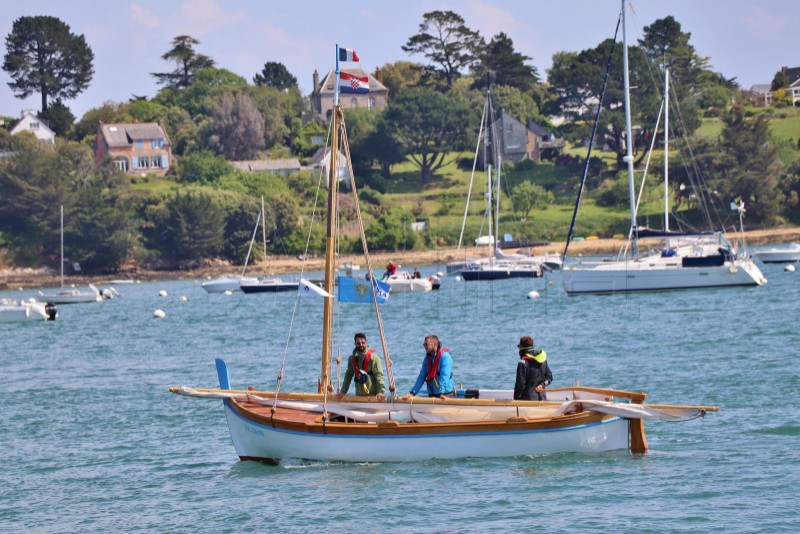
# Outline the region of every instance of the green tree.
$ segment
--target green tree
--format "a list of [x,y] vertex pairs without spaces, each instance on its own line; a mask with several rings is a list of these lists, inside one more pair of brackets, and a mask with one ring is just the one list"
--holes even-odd
[[543,208],[554,202],[554,196],[552,192],[548,191],[541,186],[527,180],[517,185],[513,190],[512,199],[512,205],[515,212],[521,213],[523,221],[527,220],[531,210]]
[[65,206],[65,244],[71,261],[79,261],[86,272],[107,272],[112,270],[128,257],[134,242],[128,202],[123,201],[128,196],[129,184],[127,176],[116,172],[111,166],[95,166],[91,148],[82,143],[58,141],[51,147],[41,148],[31,139],[15,136],[12,156],[0,168],[0,230],[5,236],[8,249],[17,265],[49,265],[58,270],[60,259],[60,235],[58,207]]
[[484,50],[480,53],[479,60],[475,67],[474,72],[475,79],[474,86],[486,88],[487,75],[491,83],[513,87],[522,91],[529,91],[539,83],[537,68],[525,64],[530,58],[514,50],[513,42],[506,34],[501,32],[493,37]]
[[364,141],[363,150],[367,159],[378,164],[382,176],[386,179],[391,178],[391,170],[394,165],[401,163],[406,160],[406,155],[404,147],[400,140],[394,135],[393,126],[389,123],[385,113],[377,123],[374,131],[371,132]]
[[78,201],[74,224],[70,225],[74,233],[69,247],[70,258],[80,264],[82,272],[89,274],[109,274],[117,271],[131,256],[138,241],[134,225],[134,214],[131,204],[126,201],[126,194],[129,189],[128,177],[110,167],[95,172],[93,178],[83,189]]
[[244,160],[253,159],[258,151],[265,149],[264,132],[264,120],[248,95],[241,93],[234,97],[226,93],[221,96],[219,101],[212,105],[213,122],[209,124],[209,145],[231,160]]
[[166,203],[167,218],[160,230],[163,240],[159,248],[164,257],[175,262],[217,256],[222,249],[225,225],[225,213],[209,194],[197,191],[189,190],[184,192],[178,191]]
[[[411,227],[411,223],[415,220],[411,214],[405,212],[397,215],[390,212],[382,215],[364,230],[369,250],[385,250],[390,251],[411,250],[416,247],[418,240],[416,232]],[[354,243],[354,252],[359,253],[363,252],[361,240],[357,239]]]
[[643,38],[639,40],[639,44],[643,49],[654,65],[665,65],[670,68],[672,76],[678,84],[690,88],[698,87],[700,73],[708,68],[708,58],[699,56],[696,52],[694,46],[690,44],[691,33],[683,32],[681,25],[673,16],[657,20],[644,28]]
[[172,71],[163,73],[150,73],[155,78],[158,84],[168,88],[179,89],[187,87],[192,84],[197,73],[202,70],[213,67],[215,62],[209,57],[198,53],[193,48],[201,42],[187,35],[182,35],[174,38],[172,42],[173,48],[161,56],[162,60],[174,63],[175,67]]
[[722,196],[723,206],[727,206],[730,202],[745,201],[748,220],[752,222],[773,223],[779,211],[780,195],[777,185],[777,180],[781,167],[776,148],[770,141],[771,135],[768,120],[762,114],[748,119],[742,106],[735,106],[722,115],[723,127],[719,143],[719,153],[714,164],[714,178],[710,185]]
[[107,101],[99,107],[89,109],[74,126],[73,133],[75,140],[81,141],[91,139],[93,140],[98,130],[98,124],[103,123],[107,124],[132,122],[132,118],[127,111],[127,107],[123,104]]
[[69,136],[70,130],[76,119],[68,107],[63,104],[59,99],[49,106],[46,112],[39,114],[39,118],[44,119],[57,136],[64,138]]
[[64,100],[73,99],[88,87],[94,74],[93,53],[82,35],[75,35],[70,32],[70,27],[56,17],[46,16],[21,17],[14,22],[11,33],[6,37],[6,46],[7,52],[4,57],[3,69],[13,79],[8,84],[17,98],[23,99],[37,92],[41,95],[41,113],[47,113],[49,99]]
[[215,183],[223,176],[234,172],[234,167],[223,158],[214,154],[210,151],[204,150],[205,151],[194,152],[186,156],[180,164],[178,172],[179,181],[186,183],[211,184]]
[[785,200],[784,205],[784,211],[792,222],[796,224],[800,222],[800,158],[798,158],[787,167],[781,174],[779,180],[779,187]]
[[[260,211],[260,204],[255,200],[249,197],[242,197],[239,203],[227,212],[225,223],[224,241],[221,253],[223,257],[234,263],[243,264],[253,235],[253,230]],[[259,248],[254,246],[254,251]]]
[[231,93],[245,90],[249,84],[245,78],[225,69],[212,68],[201,69],[194,75],[194,79],[190,86],[184,88],[172,87],[166,87],[160,90],[153,100],[167,107],[177,107],[186,110],[190,116],[201,122],[210,114],[210,105],[215,101],[209,97],[218,98],[223,92]]
[[388,90],[389,100],[402,89],[421,85],[425,69],[423,65],[418,63],[407,61],[395,61],[397,62],[384,64],[382,67],[376,68],[374,75]]
[[[285,252],[281,249],[286,246],[286,240],[294,231],[298,224],[300,217],[300,212],[298,204],[293,197],[288,194],[278,194],[266,200],[267,222],[267,227],[268,239],[274,243],[272,248],[278,252]],[[270,218],[274,221],[271,228],[269,227]]]
[[[558,96],[554,102],[558,112],[574,122],[580,121],[593,122],[597,107],[597,100],[600,96],[609,53],[613,51],[611,72],[603,103],[600,131],[605,133],[606,144],[617,154],[617,166],[624,169],[623,158],[625,151],[624,137],[625,132],[623,75],[621,46],[608,38],[595,48],[576,53],[572,52],[559,52],[553,55],[553,66],[548,72],[548,80]],[[629,47],[630,85],[636,88],[634,110],[656,110],[660,95],[648,68],[649,61],[640,47]],[[647,119],[643,124],[655,124],[654,120]],[[640,119],[636,113],[632,112],[635,121]],[[634,150],[639,146],[634,139]],[[646,153],[641,150],[640,158]]]
[[297,78],[289,72],[283,64],[279,62],[266,62],[260,74],[256,74],[253,79],[254,85],[270,87],[283,91],[288,91],[289,89],[297,87]]
[[430,181],[434,172],[442,166],[448,153],[465,149],[469,145],[471,128],[475,121],[467,103],[463,99],[449,97],[433,91],[410,88],[399,93],[389,104],[384,113],[386,125],[407,156],[419,167],[422,187]]
[[461,75],[461,71],[474,63],[478,55],[477,51],[483,48],[484,43],[479,33],[468,28],[461,16],[451,11],[441,11],[437,10],[423,14],[423,21],[419,27],[419,33],[410,37],[402,48],[406,52],[410,54],[421,54],[427,58],[429,62],[439,66],[432,69],[440,75],[448,89],[452,87],[454,79]]
[[788,85],[788,80],[786,75],[785,70],[781,69],[774,75],[771,85],[771,91],[775,91],[781,89],[787,88],[789,84]]

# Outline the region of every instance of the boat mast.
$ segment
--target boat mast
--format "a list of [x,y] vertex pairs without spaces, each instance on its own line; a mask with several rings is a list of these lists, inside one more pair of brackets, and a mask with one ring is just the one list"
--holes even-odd
[[264,257],[262,261],[265,263],[264,271],[265,277],[267,274],[266,260],[267,258],[266,235],[265,210],[264,197],[262,194],[261,199],[261,211],[262,215],[261,219],[262,227],[262,237],[263,249]]
[[64,286],[64,214],[63,203],[60,207],[60,259],[61,257],[60,264],[61,262],[60,271],[60,283],[62,290]]
[[489,154],[491,163],[487,164],[488,194],[488,203],[487,208],[489,220],[488,223],[490,239],[488,245],[491,259],[495,257],[495,244],[497,241],[497,236],[495,227],[497,223],[492,214],[493,205],[492,201],[493,197],[493,190],[492,167],[494,164],[495,172],[499,179],[499,170],[496,164],[496,159],[495,155],[497,151],[495,147],[497,140],[495,133],[495,119],[490,92],[487,92],[488,104],[488,125],[489,143],[484,143],[485,159],[488,163],[486,156]]
[[[330,161],[329,166],[328,200],[325,265],[324,276],[324,289],[329,295],[333,295],[334,289],[335,248],[336,240],[336,221],[338,210],[338,151],[340,142],[339,133],[339,127],[342,112],[339,105],[339,47],[337,43],[336,48],[336,63],[334,85],[335,89],[332,116]],[[330,371],[332,335],[333,331],[333,298],[325,298],[323,310],[323,328],[322,341],[321,372],[318,387],[318,393],[324,393],[332,391]]]
[[669,190],[668,167],[668,161],[669,115],[669,68],[665,67],[664,107],[665,112],[664,133],[664,230],[669,233]]
[[627,36],[625,13],[625,0],[621,0],[623,39],[623,64],[624,86],[624,98],[626,133],[626,154],[623,159],[627,164],[629,183],[630,209],[631,217],[631,232],[632,254],[634,258],[638,258],[638,231],[636,221],[636,200],[634,186],[633,149],[633,141],[631,121],[630,102],[630,90],[629,67]]

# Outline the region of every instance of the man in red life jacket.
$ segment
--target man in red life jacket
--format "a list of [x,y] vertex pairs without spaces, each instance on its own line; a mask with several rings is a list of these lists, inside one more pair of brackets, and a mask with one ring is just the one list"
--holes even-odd
[[352,379],[355,384],[355,395],[360,396],[375,396],[378,401],[384,400],[385,384],[380,357],[374,350],[369,348],[365,334],[360,332],[354,335],[355,348],[348,358],[347,369],[344,376],[341,388],[336,397],[340,398],[347,393]]
[[394,261],[389,261],[389,262],[386,267],[386,271],[383,276],[384,280],[388,278],[392,275],[396,274],[397,266],[392,262]]

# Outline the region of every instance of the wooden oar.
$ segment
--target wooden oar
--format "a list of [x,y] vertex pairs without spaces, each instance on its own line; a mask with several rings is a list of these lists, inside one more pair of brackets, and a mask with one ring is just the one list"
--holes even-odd
[[[478,405],[491,406],[559,406],[564,403],[560,401],[528,401],[504,399],[467,399],[415,397],[408,401],[400,401],[396,399],[394,403],[407,404],[441,404],[474,406]],[[235,395],[243,395],[248,394],[264,398],[270,398],[275,397],[275,392],[252,390],[233,390],[214,388],[190,388],[200,393],[221,393]],[[315,393],[300,393],[286,392],[278,394],[278,399],[285,400],[297,400],[322,402],[324,399],[323,395]],[[657,404],[642,404],[649,408],[666,410],[673,409],[690,409],[710,411],[719,411],[719,407],[713,406],[673,405]],[[615,392],[619,398],[621,393],[631,393],[638,397],[637,392],[626,392],[608,389],[579,387],[581,391],[600,393],[610,395]],[[379,402],[373,397],[345,396],[340,400],[345,402],[356,403],[370,403]],[[180,387],[173,387],[169,390],[174,393],[179,393]],[[565,390],[576,389],[578,388],[554,388],[553,392],[558,389]],[[335,397],[328,395],[328,401],[332,401]]]

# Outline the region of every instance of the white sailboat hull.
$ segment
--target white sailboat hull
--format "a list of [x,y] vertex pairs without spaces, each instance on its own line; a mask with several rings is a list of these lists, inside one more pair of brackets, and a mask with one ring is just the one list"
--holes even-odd
[[753,256],[765,263],[785,263],[800,262],[800,244],[794,243],[784,247],[777,247],[755,251],[753,251]]
[[632,260],[585,265],[581,264],[566,268],[562,272],[564,288],[568,294],[633,292],[740,286],[758,286],[766,283],[766,279],[756,264],[749,259],[726,262],[722,266],[700,267],[682,267],[680,258],[670,261],[663,261],[659,258],[646,258],[638,261]]
[[103,302],[103,296],[97,288],[89,283],[89,291],[71,290],[66,290],[48,294],[40,291],[37,299],[42,302],[47,302],[55,304],[71,304],[84,303]]
[[593,424],[562,428],[490,432],[465,432],[376,436],[370,435],[317,434],[276,428],[244,418],[233,409],[230,402],[225,400],[225,413],[236,453],[241,459],[274,462],[287,458],[294,458],[321,461],[370,462],[399,462],[435,459],[506,457],[576,452],[601,452],[628,448],[629,422],[625,419],[616,416]]
[[222,293],[226,291],[238,291],[240,288],[240,283],[255,283],[258,281],[253,277],[248,277],[225,275],[214,279],[205,281],[201,283],[201,287],[208,293]]

